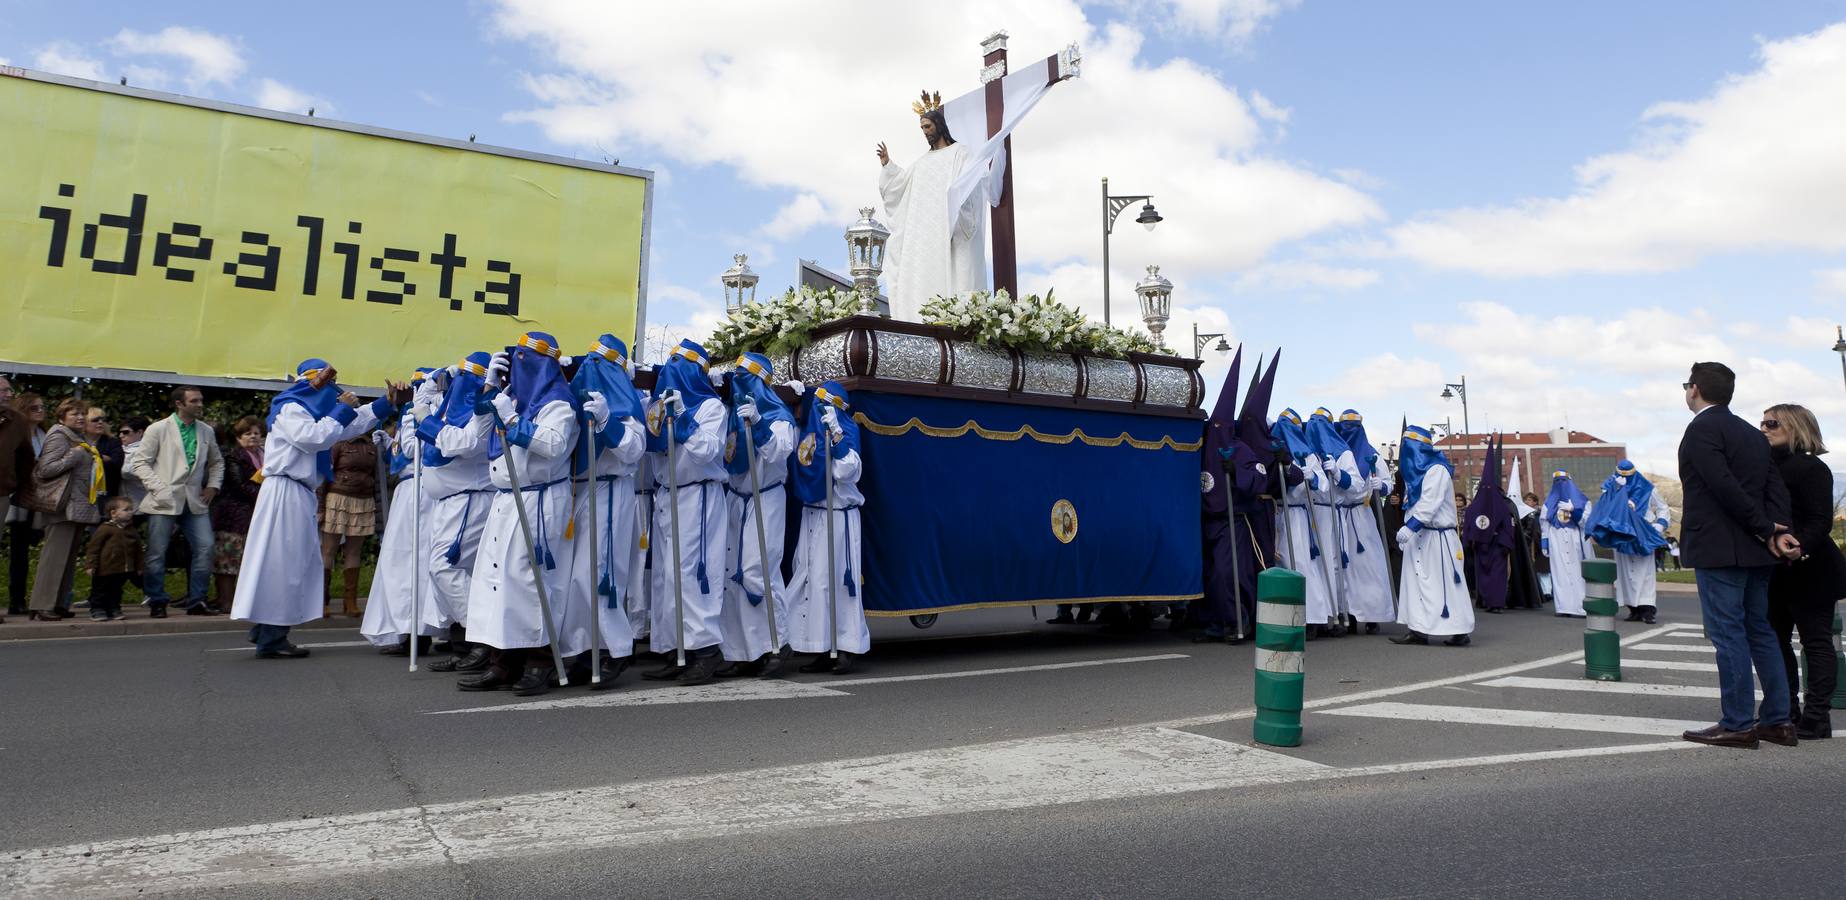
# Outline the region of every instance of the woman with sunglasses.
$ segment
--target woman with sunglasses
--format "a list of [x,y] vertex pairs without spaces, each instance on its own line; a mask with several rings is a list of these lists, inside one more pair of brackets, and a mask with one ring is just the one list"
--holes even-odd
[[[1794,532],[1804,555],[1776,569],[1769,590],[1769,617],[1782,649],[1791,697],[1791,718],[1796,724],[1796,738],[1808,740],[1832,737],[1829,706],[1837,678],[1837,658],[1830,634],[1835,602],[1846,594],[1846,558],[1832,539],[1834,498],[1832,470],[1817,457],[1826,453],[1817,422],[1811,412],[1800,405],[1782,404],[1765,410],[1760,427],[1768,441],[1790,495]],[[1790,643],[1791,634],[1798,629],[1807,666],[1806,703],[1802,703],[1797,684],[1800,671]]]

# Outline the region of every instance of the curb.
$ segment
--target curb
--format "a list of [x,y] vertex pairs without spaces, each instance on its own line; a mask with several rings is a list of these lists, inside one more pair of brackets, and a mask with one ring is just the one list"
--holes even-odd
[[[241,633],[250,629],[250,623],[230,619],[222,615],[207,617],[187,617],[181,612],[168,619],[156,620],[140,616],[113,622],[90,621],[84,612],[75,618],[53,623],[29,622],[23,619],[10,619],[0,627],[0,645],[8,642],[81,638],[210,633]],[[361,619],[337,616],[315,620],[295,626],[297,630],[323,630],[358,629]]]

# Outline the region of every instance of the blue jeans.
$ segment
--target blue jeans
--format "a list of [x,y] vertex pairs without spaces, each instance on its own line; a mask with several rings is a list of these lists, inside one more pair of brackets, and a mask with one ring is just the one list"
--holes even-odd
[[172,534],[176,526],[182,529],[190,550],[190,563],[188,567],[188,596],[183,606],[188,608],[204,604],[211,579],[211,558],[214,536],[208,514],[184,512],[177,515],[147,515],[148,537],[146,550],[144,590],[148,605],[165,605],[171,601],[165,586],[166,556]]
[[290,626],[284,626],[261,624],[257,624],[251,627],[250,640],[255,644],[258,653],[279,651],[288,645]]
[[[1781,650],[1768,619],[1768,590],[1773,566],[1704,568],[1695,570],[1706,634],[1716,649],[1721,695],[1722,717],[1718,725],[1727,731],[1746,731],[1754,725],[1776,726],[1790,721],[1789,690]],[[1752,716],[1752,698],[1758,679],[1764,696],[1756,716]]]

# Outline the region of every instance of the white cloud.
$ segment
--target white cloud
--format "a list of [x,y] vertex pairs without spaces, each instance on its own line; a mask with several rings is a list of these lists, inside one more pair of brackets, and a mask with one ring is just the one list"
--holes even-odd
[[1823,293],[1838,295],[1846,295],[1846,269],[1828,269],[1815,272],[1817,286]]
[[1350,290],[1371,286],[1379,281],[1380,273],[1374,270],[1333,266],[1319,263],[1294,261],[1266,263],[1240,275],[1235,286],[1240,291],[1267,290],[1295,290],[1305,288],[1325,288]]
[[1263,119],[1279,124],[1287,124],[1293,111],[1273,102],[1259,91],[1250,90],[1250,102],[1255,112]]
[[1401,391],[1405,385],[1440,386],[1446,379],[1438,363],[1420,357],[1404,358],[1391,351],[1362,359],[1330,380],[1313,385],[1308,389],[1311,396],[1334,399],[1341,406],[1380,400]]
[[171,79],[170,73],[160,67],[135,64],[128,64],[123,67],[123,73],[131,86],[153,89],[164,89],[169,86]]
[[39,50],[34,57],[33,67],[46,72],[93,80],[105,80],[101,62],[87,55],[83,49],[68,42],[55,42]]
[[169,26],[156,33],[145,33],[125,28],[107,42],[114,51],[124,56],[143,55],[168,56],[182,60],[189,67],[184,80],[193,91],[210,84],[230,85],[244,72],[245,63],[233,40],[205,31],[179,26]]
[[1203,33],[1222,35],[1230,43],[1239,44],[1248,40],[1269,20],[1287,9],[1297,6],[1301,0],[1164,0],[1175,22],[1183,27]]
[[1597,370],[1628,381],[1635,377],[1680,378],[1694,361],[1735,359],[1739,354],[1720,336],[1727,329],[1701,309],[1684,314],[1658,308],[1631,309],[1617,316],[1598,318],[1580,315],[1544,317],[1520,313],[1500,303],[1478,302],[1461,304],[1459,321],[1427,322],[1412,326],[1416,337],[1451,349],[1472,373],[1551,381],[1559,368],[1572,375]]
[[1390,229],[1396,252],[1429,265],[1505,276],[1600,272],[1662,271],[1687,266],[1705,255],[1732,250],[1794,248],[1839,251],[1846,244],[1846,119],[1838,111],[1846,107],[1846,23],[1809,34],[1761,44],[1757,70],[1725,79],[1703,100],[1658,103],[1641,116],[1645,133],[1630,150],[1591,158],[1577,167],[1578,189],[1568,197],[1526,199],[1514,205],[1437,211]]
[[[901,164],[923,149],[907,99],[922,85],[951,96],[976,87],[980,41],[994,22],[1031,22],[1039,44],[1015,37],[1010,51],[1016,68],[1076,41],[1084,50],[1083,78],[1056,87],[1014,135],[1021,275],[1087,266],[1101,254],[1096,191],[1106,174],[1115,193],[1152,194],[1166,219],[1154,233],[1118,227],[1112,246],[1120,273],[1157,261],[1177,280],[1232,272],[1255,265],[1280,244],[1381,219],[1382,211],[1362,190],[1261,152],[1266,126],[1248,99],[1207,68],[1184,58],[1150,62],[1141,57],[1141,33],[1123,24],[1095,26],[1073,0],[975,0],[882,8],[879,17],[845,16],[826,3],[720,3],[702,16],[644,13],[581,0],[501,0],[495,23],[500,34],[536,45],[554,61],[554,70],[525,79],[536,106],[510,117],[536,123],[558,142],[689,164],[730,166],[746,184],[787,190],[807,221],[849,224],[857,208],[877,201],[875,144],[886,140]],[[1100,282],[1058,279],[1059,296],[1099,307]],[[802,195],[814,197],[825,216],[817,215]],[[867,61],[866,46],[879,46],[874,64]]]
[[772,239],[785,241],[799,236],[816,226],[831,219],[831,215],[819,197],[811,193],[802,193],[778,210],[771,220],[763,226],[762,232]]
[[301,91],[269,78],[262,78],[259,83],[256,98],[256,105],[269,109],[303,115],[312,107],[318,116],[327,116],[334,112],[334,106],[324,99]]

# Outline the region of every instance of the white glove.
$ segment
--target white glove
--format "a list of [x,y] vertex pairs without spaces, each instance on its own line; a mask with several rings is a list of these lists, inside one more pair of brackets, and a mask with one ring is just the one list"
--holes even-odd
[[837,407],[827,406],[822,409],[823,421],[828,429],[832,441],[836,443],[843,439],[843,433],[838,420]]
[[1663,524],[1656,522],[1654,526],[1657,532],[1664,535],[1667,527]]
[[789,388],[798,396],[802,396],[806,394],[805,385],[801,380],[796,379],[786,382],[784,386]]
[[713,387],[721,389],[723,385],[723,374],[715,371],[708,371],[708,379]]
[[1400,548],[1407,548],[1411,542],[1414,534],[1408,527],[1400,527],[1396,533],[1395,538],[1397,543]]
[[753,425],[761,420],[761,414],[753,400],[747,400],[737,405],[735,412],[740,420],[748,424]]
[[610,414],[609,405],[604,395],[600,392],[591,391],[583,404],[586,412],[590,414],[596,430],[601,431],[606,424]]
[[676,416],[684,411],[683,398],[678,390],[668,390],[661,395],[661,405],[664,412],[670,416]]
[[426,403],[418,402],[413,405],[411,411],[413,421],[419,424],[433,414],[434,408]]
[[437,383],[437,376],[433,373],[419,383],[413,395],[413,404],[434,407],[440,403],[443,392],[441,387]]
[[485,383],[488,388],[499,388],[505,384],[505,378],[510,369],[510,359],[505,351],[494,353],[489,365]]
[[1617,476],[1615,480],[1617,485],[1626,485],[1627,481],[1627,476]]
[[516,402],[513,397],[505,393],[500,393],[493,396],[492,403],[502,423],[509,423],[516,417]]

